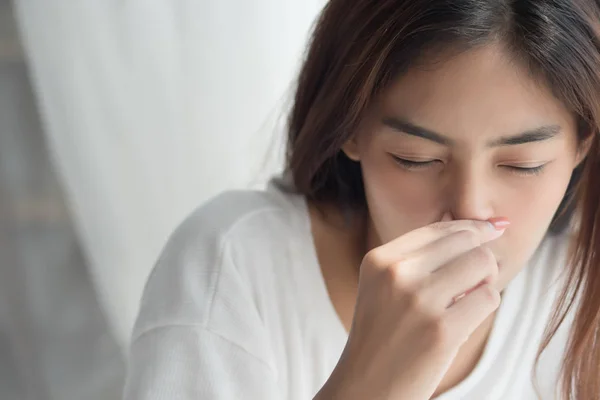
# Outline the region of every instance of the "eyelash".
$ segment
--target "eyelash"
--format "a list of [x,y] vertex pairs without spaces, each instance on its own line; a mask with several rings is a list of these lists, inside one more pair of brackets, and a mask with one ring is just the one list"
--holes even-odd
[[541,174],[545,166],[545,165],[546,164],[535,167],[527,168],[522,167],[506,166],[511,169],[513,173],[523,176],[533,176]]
[[393,156],[394,160],[402,167],[408,170],[412,170],[425,168],[425,167],[429,166],[438,160],[425,161],[423,162],[413,161],[405,159],[395,156]]
[[[440,162],[440,160],[423,161],[421,162],[404,159],[393,155],[394,160],[402,167],[410,171],[422,169],[432,165],[433,163]],[[504,166],[510,170],[513,173],[520,176],[532,176],[539,175],[543,170],[546,164],[535,167],[526,167]]]

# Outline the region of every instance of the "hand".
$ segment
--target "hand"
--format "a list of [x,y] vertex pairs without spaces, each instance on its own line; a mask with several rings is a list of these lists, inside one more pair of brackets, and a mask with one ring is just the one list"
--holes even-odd
[[342,399],[398,399],[427,400],[432,396],[450,366],[460,347],[472,333],[500,305],[500,293],[491,285],[498,275],[498,265],[490,249],[482,245],[501,236],[508,221],[499,219],[494,226],[491,222],[467,220],[438,222],[410,232],[369,252],[363,260],[360,271],[357,301],[348,341],[336,368],[325,386],[316,398]]

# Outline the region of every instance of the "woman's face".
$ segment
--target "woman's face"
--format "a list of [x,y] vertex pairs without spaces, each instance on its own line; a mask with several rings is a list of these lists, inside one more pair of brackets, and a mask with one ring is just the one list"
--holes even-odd
[[355,136],[345,144],[344,150],[349,157],[361,163],[372,228],[379,243],[389,241],[407,232],[439,220],[446,211],[451,212],[453,219],[486,220],[493,217],[507,217],[512,224],[500,239],[488,244],[500,264],[500,274],[496,284],[501,291],[526,263],[544,236],[564,194],[573,170],[584,155],[577,141],[575,117],[545,88],[528,76],[526,71],[509,61],[497,47],[491,46],[466,53],[430,68],[415,68],[400,78],[373,104]]

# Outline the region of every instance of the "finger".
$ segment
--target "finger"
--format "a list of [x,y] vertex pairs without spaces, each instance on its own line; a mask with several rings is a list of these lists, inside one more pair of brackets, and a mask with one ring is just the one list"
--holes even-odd
[[453,304],[480,287],[481,286],[485,284],[488,284],[494,286],[497,280],[497,275],[493,277],[487,277],[477,284],[477,285],[463,293],[457,296],[454,296],[449,303],[448,306],[449,307]]
[[451,334],[466,340],[488,316],[498,308],[501,302],[501,297],[499,292],[491,285],[487,284],[483,284],[472,292],[450,306],[446,311],[446,317],[451,322],[447,325],[456,330]]
[[[422,247],[416,251],[407,255],[405,265],[413,265],[417,269],[416,273],[419,273],[425,276],[429,275],[435,271],[459,258],[480,247],[483,243],[482,236],[470,230],[461,230],[439,239]],[[495,238],[500,237],[504,231],[495,230]],[[492,236],[487,235],[487,239],[492,240]]]
[[445,265],[428,275],[423,284],[424,295],[429,298],[439,311],[443,311],[455,298],[468,293],[479,285],[486,281],[495,280],[498,274],[498,264],[492,252],[489,248],[481,247],[477,247],[457,257]]
[[442,221],[431,224],[417,229],[407,233],[383,245],[376,249],[378,259],[385,264],[401,261],[402,255],[406,255],[442,238],[460,231],[470,231],[476,234],[480,238],[480,243],[485,243],[500,236],[509,222],[504,218],[497,218],[491,221],[468,220]]

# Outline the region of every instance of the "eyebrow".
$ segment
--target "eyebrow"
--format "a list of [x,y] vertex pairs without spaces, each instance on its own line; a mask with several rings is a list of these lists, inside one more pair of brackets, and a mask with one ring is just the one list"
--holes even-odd
[[[561,126],[557,125],[547,125],[510,136],[503,136],[487,143],[485,147],[495,147],[517,145],[548,140],[560,134],[562,130]],[[410,135],[426,139],[446,146],[451,146],[455,144],[454,140],[448,137],[399,118],[393,117],[385,117],[382,121],[384,125],[388,126],[397,131]]]

